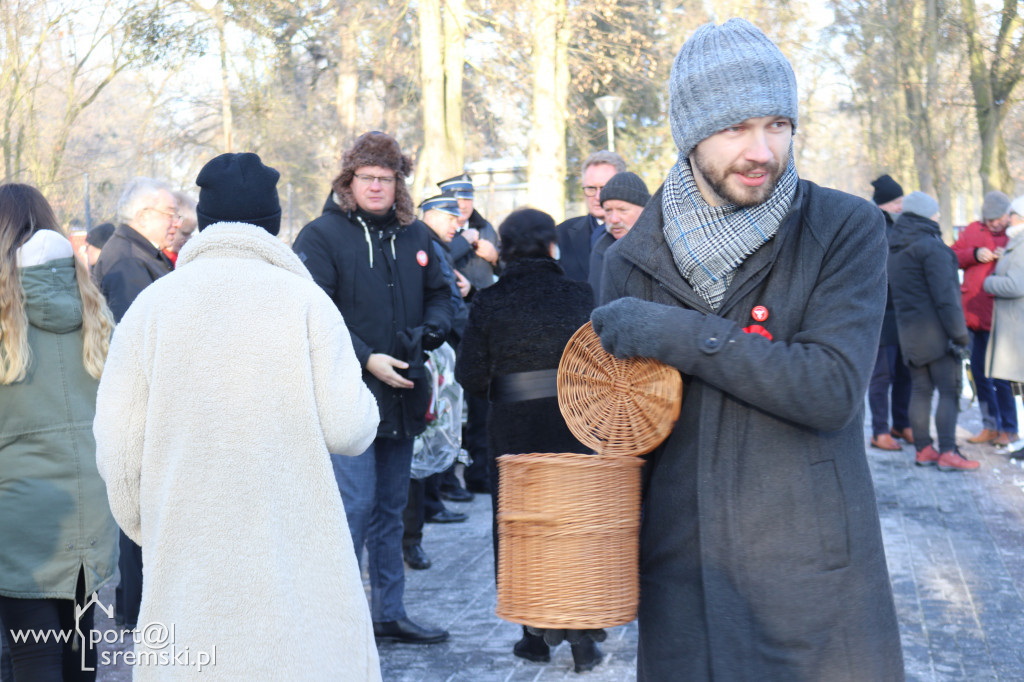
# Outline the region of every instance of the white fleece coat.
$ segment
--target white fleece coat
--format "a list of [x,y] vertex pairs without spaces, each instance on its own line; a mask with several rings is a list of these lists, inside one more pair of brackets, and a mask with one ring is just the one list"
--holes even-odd
[[[192,662],[202,651],[217,660],[202,671],[200,679],[379,681],[379,664],[367,603],[329,453],[356,455],[370,446],[379,420],[376,402],[363,382],[346,325],[338,311],[290,249],[260,228],[236,223],[220,223],[203,230],[182,249],[177,270],[145,288],[116,329],[98,393],[95,426],[98,470],[106,482],[111,511],[125,533],[143,547],[144,581],[139,630],[136,652],[148,657],[135,665],[134,680],[176,679],[197,674],[197,667],[183,664],[182,650]],[[161,646],[157,623],[167,627],[171,641]]]

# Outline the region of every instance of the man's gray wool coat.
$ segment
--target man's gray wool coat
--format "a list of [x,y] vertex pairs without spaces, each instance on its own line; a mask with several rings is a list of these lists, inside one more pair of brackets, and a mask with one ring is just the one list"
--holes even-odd
[[[741,264],[719,310],[714,314],[679,274],[663,236],[660,189],[631,231],[607,250],[601,301],[630,296],[705,313],[674,316],[663,331],[673,361],[685,378],[682,414],[668,440],[649,457],[641,547],[641,590],[638,680],[727,680],[731,682],[878,682],[904,679],[901,646],[863,434],[863,398],[875,358],[886,293],[886,243],[882,213],[863,200],[801,180],[792,207],[776,235]],[[746,332],[755,306],[764,306],[769,316],[759,323],[772,337]]]

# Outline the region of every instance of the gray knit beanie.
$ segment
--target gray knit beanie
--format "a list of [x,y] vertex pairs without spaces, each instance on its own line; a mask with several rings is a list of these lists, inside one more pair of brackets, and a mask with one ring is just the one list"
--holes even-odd
[[641,207],[645,207],[650,198],[650,194],[643,180],[637,174],[627,171],[616,173],[601,189],[600,196],[601,203],[610,200],[621,200]]
[[982,207],[981,215],[983,220],[987,221],[1001,218],[1009,212],[1010,206],[1010,198],[1004,193],[996,189],[985,194]]
[[673,137],[680,151],[687,154],[702,140],[730,126],[751,118],[766,116],[783,116],[790,119],[795,130],[798,116],[797,86],[794,72],[789,62],[776,45],[756,27],[746,20],[734,18],[719,26],[712,23],[701,26],[683,45],[674,61],[669,82],[670,97],[669,116]]
[[915,191],[908,194],[903,198],[902,207],[902,212],[913,214],[926,218],[930,218],[939,212],[939,206],[935,199],[924,193],[919,191]]

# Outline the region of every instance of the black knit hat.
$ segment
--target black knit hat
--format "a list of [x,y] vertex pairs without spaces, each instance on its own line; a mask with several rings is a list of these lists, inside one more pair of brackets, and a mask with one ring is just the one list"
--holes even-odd
[[102,249],[106,242],[113,234],[116,228],[112,223],[106,222],[92,228],[87,232],[86,239],[86,243],[98,249]]
[[200,188],[198,204],[196,208],[199,230],[218,222],[239,222],[251,224],[263,228],[272,235],[277,235],[280,229],[281,211],[276,185],[280,175],[278,171],[263,164],[259,156],[254,153],[225,153],[214,158],[203,167],[195,182]]
[[903,188],[889,174],[884,174],[870,183],[874,188],[872,199],[875,204],[880,206],[903,196],[904,194]]
[[610,200],[621,200],[642,207],[646,206],[651,197],[643,180],[637,174],[627,171],[616,173],[601,189],[600,194],[601,203]]

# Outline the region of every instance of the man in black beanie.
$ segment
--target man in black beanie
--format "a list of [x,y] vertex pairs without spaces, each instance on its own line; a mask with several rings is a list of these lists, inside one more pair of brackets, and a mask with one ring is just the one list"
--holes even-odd
[[602,189],[600,195],[600,203],[604,213],[604,223],[602,232],[591,250],[588,280],[594,291],[595,299],[599,304],[605,251],[628,232],[639,217],[650,198],[650,194],[643,180],[637,174],[627,171],[622,171],[613,176]]
[[278,171],[263,164],[259,156],[254,153],[226,153],[216,157],[203,166],[195,182],[200,188],[199,201],[196,209],[199,231],[216,222],[241,222],[261,227],[272,235],[279,233],[282,212],[280,207],[276,185],[280,175]]
[[[284,664],[320,680],[379,679],[379,665],[370,617],[329,453],[354,456],[366,449],[375,437],[379,417],[376,402],[364,383],[345,321],[293,251],[277,237],[281,215],[276,186],[280,174],[251,153],[218,155],[199,172],[198,233],[181,248],[176,269],[142,291],[115,330],[98,393],[95,423],[98,468],[106,483],[111,510],[124,532],[141,545],[146,570],[139,627],[168,622],[197,655],[214,653],[219,673],[234,679],[272,679]],[[290,624],[285,628],[267,615],[266,604],[287,604]],[[138,642],[140,656],[157,654],[143,642]],[[252,642],[260,642],[259,655],[252,655]]]
[[[910,373],[901,354],[891,291],[887,288],[887,297],[876,361],[869,384],[868,399],[872,423],[871,446],[878,449],[896,451],[901,449],[898,439],[913,444],[913,435],[909,419],[909,405],[911,394],[911,384]],[[871,183],[874,189],[872,199],[882,212],[885,219],[887,240],[892,236],[894,221],[902,211],[903,189],[889,174],[883,174]],[[890,429],[890,389],[892,425]]]

